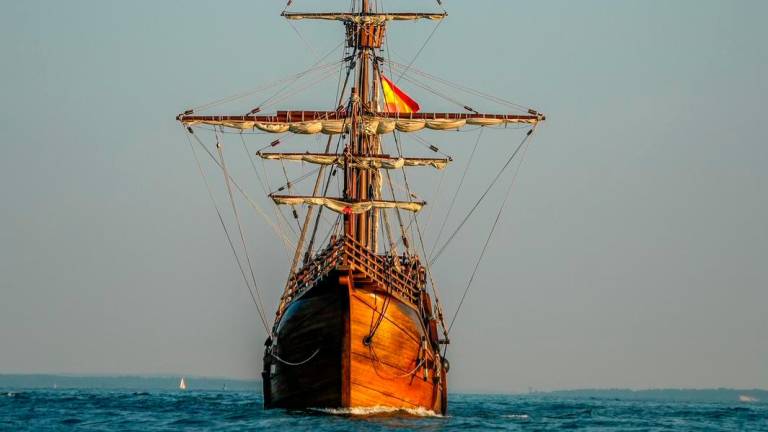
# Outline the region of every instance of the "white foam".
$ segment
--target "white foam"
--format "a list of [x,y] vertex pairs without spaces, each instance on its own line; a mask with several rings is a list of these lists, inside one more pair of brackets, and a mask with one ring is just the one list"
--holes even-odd
[[530,418],[528,414],[507,414],[509,415],[504,415],[501,417],[516,419],[524,420],[528,420]]
[[757,402],[760,400],[757,398],[752,396],[746,395],[739,395],[739,401],[744,402]]
[[371,407],[360,407],[338,408],[316,408],[312,410],[334,415],[371,416],[394,414],[402,414],[419,417],[442,417],[442,415],[438,414],[431,410],[422,407],[416,408],[407,408],[383,406],[375,406]]

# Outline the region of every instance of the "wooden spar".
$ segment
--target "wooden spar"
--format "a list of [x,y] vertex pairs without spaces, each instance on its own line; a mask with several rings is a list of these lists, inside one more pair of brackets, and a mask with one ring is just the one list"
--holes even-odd
[[[350,120],[351,118],[346,112],[332,111],[277,111],[276,115],[177,115],[177,120],[183,123],[206,122],[241,122],[250,121],[262,123],[292,123],[323,120]],[[363,116],[385,118],[397,120],[439,120],[444,119],[449,120],[472,119],[493,119],[513,121],[527,121],[531,122],[542,121],[546,119],[543,114],[523,114],[482,113],[428,112],[406,113],[375,112],[365,112]]]
[[[338,164],[343,161],[344,154],[336,153],[322,153],[300,152],[257,152],[256,155],[265,159],[275,159],[300,160],[304,162],[326,165],[334,164]],[[393,157],[389,154],[377,153],[375,156],[349,155],[352,159],[378,161],[383,161],[393,163],[401,160],[405,161],[405,166],[409,166],[409,162],[436,163],[447,163],[453,161],[449,158],[434,158],[412,157],[405,157],[401,158]],[[301,159],[304,157],[319,157],[334,158],[333,162],[319,162],[306,159]]]
[[[337,197],[321,197],[305,195],[294,195],[270,194],[269,196],[277,204],[295,205],[293,201],[305,200],[304,204],[313,205],[322,205],[324,201],[332,201],[339,204],[339,208],[343,205],[353,206],[357,204],[364,204],[369,203],[376,207],[394,208],[394,206],[400,206],[404,208],[409,207],[413,207],[413,211],[417,211],[427,203],[424,201],[406,201],[370,199],[354,200]],[[337,208],[341,212],[346,210],[350,211],[353,209],[346,209]]]
[[341,21],[369,22],[378,22],[398,20],[411,20],[422,19],[437,20],[447,17],[447,13],[400,12],[386,13],[377,13],[365,12],[356,14],[352,14],[348,12],[310,12],[306,13],[298,12],[284,12],[281,14],[284,18],[293,20],[304,19],[336,20]]

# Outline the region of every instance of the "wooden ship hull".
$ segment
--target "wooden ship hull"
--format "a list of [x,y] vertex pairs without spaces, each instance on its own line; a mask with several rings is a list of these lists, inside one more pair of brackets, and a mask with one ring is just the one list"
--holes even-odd
[[316,408],[383,407],[425,409],[445,414],[447,387],[445,365],[439,354],[436,322],[422,319],[424,308],[430,309],[429,297],[400,284],[413,281],[404,274],[398,274],[400,280],[387,284],[383,266],[377,269],[377,263],[384,263],[384,258],[370,260],[369,252],[351,240],[342,241],[328,248],[318,268],[326,264],[327,270],[310,268],[297,275],[316,281],[310,286],[297,286],[279,319],[274,338],[269,342],[264,360],[263,380],[265,408]]

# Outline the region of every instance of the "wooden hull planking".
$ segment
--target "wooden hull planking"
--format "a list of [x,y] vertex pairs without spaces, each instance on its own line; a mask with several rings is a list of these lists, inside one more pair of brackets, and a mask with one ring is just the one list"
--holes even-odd
[[[277,328],[277,336],[273,343],[273,351],[279,360],[265,351],[265,367],[263,377],[266,408],[353,407],[370,407],[379,406],[412,409],[424,408],[439,413],[445,413],[447,384],[446,375],[417,307],[396,295],[387,292],[380,286],[364,278],[350,277],[348,273],[333,271],[323,280],[289,305]],[[373,337],[368,338],[374,328]]]

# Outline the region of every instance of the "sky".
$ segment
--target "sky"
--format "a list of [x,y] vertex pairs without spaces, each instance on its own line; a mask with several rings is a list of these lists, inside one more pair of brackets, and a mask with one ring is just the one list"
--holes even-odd
[[[635,1],[442,1],[450,16],[442,23],[391,23],[388,42],[397,60],[406,64],[435,31],[412,67],[542,111],[548,116],[529,144],[498,226],[451,335],[451,391],[505,392],[593,387],[709,387],[768,388],[768,169],[768,105],[767,3],[763,1],[661,0]],[[31,1],[5,3],[0,18],[0,130],[3,154],[0,158],[0,373],[173,374],[258,378],[265,336],[175,115],[191,107],[305,70],[342,40],[340,23],[287,23],[279,17],[284,1],[175,2]],[[502,198],[505,186],[495,189],[434,267],[447,314],[452,317]],[[286,257],[267,223],[241,202],[250,254],[271,317],[289,269]],[[429,249],[479,132],[424,135],[456,159],[438,190],[440,174],[417,174],[415,186],[436,209],[425,230]],[[522,137],[520,131],[489,130],[484,132],[448,227],[454,228]],[[262,206],[268,207],[239,141],[224,141],[233,174]],[[333,109],[333,84],[302,92],[280,108]],[[428,110],[449,111],[457,108],[402,81],[401,85]],[[435,2],[387,0],[387,9],[436,10]],[[312,2],[297,0],[291,10],[341,9],[348,1]],[[221,177],[205,165],[221,208],[227,204]],[[273,139],[256,135],[248,144],[253,151]],[[499,110],[499,106],[479,101],[476,110]]]

